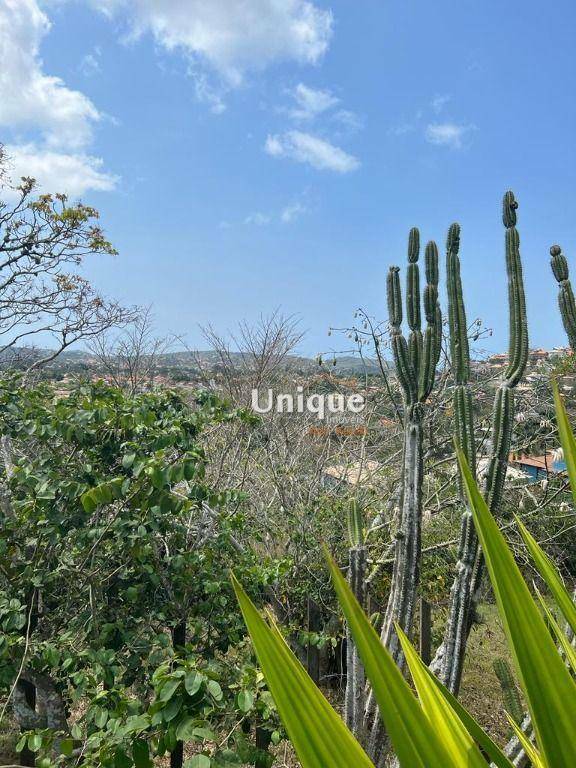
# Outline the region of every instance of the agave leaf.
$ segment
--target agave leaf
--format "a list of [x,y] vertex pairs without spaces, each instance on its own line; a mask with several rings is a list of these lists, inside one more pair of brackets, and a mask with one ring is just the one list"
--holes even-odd
[[557,604],[571,628],[576,634],[576,607],[570,594],[564,585],[559,574],[552,562],[522,522],[516,516],[516,521],[522,537],[539,573],[544,581],[545,581]]
[[469,732],[448,701],[430,679],[429,671],[418,655],[408,638],[397,624],[396,630],[424,712],[449,753],[456,762],[461,758],[462,754],[467,755],[465,765],[469,768],[486,768],[486,762],[481,755]]
[[555,405],[557,425],[567,467],[573,497],[576,503],[576,441],[570,425],[564,404],[563,398],[560,394],[557,381],[555,379],[552,383]]
[[546,768],[546,766],[534,745],[528,737],[511,716],[507,713],[505,714],[518,739],[525,751],[533,768]]
[[[426,711],[426,705],[421,690],[426,685],[433,686],[436,690],[438,696],[443,697],[452,714],[458,718],[464,726],[472,739],[479,745],[498,768],[514,768],[512,763],[466,709],[460,704],[456,698],[438,679],[424,663],[415,651],[405,634],[397,627],[398,634],[403,647],[407,662],[418,692],[421,703]],[[427,682],[420,681],[420,675],[427,677]],[[417,669],[419,681],[416,680],[415,673]],[[427,692],[427,697],[434,694]],[[483,759],[481,765],[486,766]]]
[[307,674],[275,627],[269,627],[233,575],[232,583],[259,662],[285,727],[303,768],[325,768],[330,765],[336,768],[349,768],[354,765],[360,768],[373,768],[373,764],[354,737]]
[[542,760],[547,768],[573,768],[576,764],[576,743],[574,739],[574,725],[576,721],[576,684],[559,654],[542,616],[498,527],[478,489],[462,451],[457,451],[460,469],[493,587],[501,618],[527,700]]
[[562,630],[538,589],[536,588],[536,592],[541,605],[547,620],[553,631],[559,645],[560,645],[573,672],[576,672],[576,650],[572,644],[568,639],[564,631]]
[[402,768],[459,768],[467,764],[468,750],[460,750],[457,759],[448,751],[441,738],[424,712],[402,674],[380,640],[339,569],[326,550],[326,555],[337,595],[375,696],[381,715]]

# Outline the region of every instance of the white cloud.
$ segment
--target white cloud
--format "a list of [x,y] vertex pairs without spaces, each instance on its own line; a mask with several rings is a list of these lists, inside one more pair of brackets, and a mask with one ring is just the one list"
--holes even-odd
[[296,103],[296,107],[288,111],[289,116],[294,119],[306,121],[314,119],[324,112],[331,109],[339,103],[339,99],[333,95],[328,91],[312,88],[307,86],[300,82],[290,93]]
[[[11,174],[17,181],[22,175],[36,178],[44,192],[64,192],[72,196],[82,195],[89,190],[110,191],[116,186],[118,178],[102,170],[103,160],[90,155],[87,150],[93,138],[93,125],[103,117],[89,98],[79,91],[71,89],[59,78],[45,73],[40,55],[40,44],[50,29],[50,22],[36,0],[0,0],[0,121],[0,126],[16,135],[34,136],[34,140],[14,142],[5,148],[12,167]],[[85,57],[84,65],[90,65]]]
[[283,223],[291,223],[304,214],[307,210],[305,206],[301,203],[297,201],[284,207],[280,214],[280,218]]
[[359,160],[328,141],[307,133],[299,131],[289,131],[279,135],[268,135],[264,149],[270,156],[289,158],[298,162],[308,164],[319,170],[329,170],[340,173],[346,173],[356,170],[360,165]]
[[455,149],[461,149],[463,146],[463,141],[465,137],[470,131],[474,130],[474,126],[470,125],[464,125],[453,123],[433,123],[426,126],[425,137],[428,142],[435,145],[446,146]]
[[93,123],[102,117],[93,103],[81,92],[68,88],[61,79],[44,73],[39,53],[40,42],[50,29],[50,22],[35,0],[1,0],[0,5],[0,59],[2,66],[0,73],[0,126],[11,128],[33,128],[41,131],[45,139],[51,146],[66,147],[77,149],[84,146],[91,140]]
[[213,67],[230,85],[239,85],[247,71],[262,69],[276,61],[290,60],[302,63],[316,63],[327,50],[331,38],[333,21],[331,12],[319,8],[309,0],[184,0],[90,0],[91,4],[111,16],[123,18],[134,39],[150,33],[158,43],[170,51],[178,50]]
[[36,179],[42,192],[62,192],[74,197],[83,195],[89,190],[112,192],[119,180],[116,176],[107,173],[102,170],[103,163],[101,159],[81,153],[70,154],[42,148],[34,144],[17,146],[7,145],[6,150],[11,166],[11,175],[14,180],[19,180],[23,176],[30,176]]
[[271,220],[270,216],[260,212],[256,212],[251,214],[245,218],[245,224],[250,224],[258,226],[265,226],[269,224]]
[[448,94],[437,94],[433,99],[431,103],[432,108],[435,113],[439,114],[450,101],[452,97]]

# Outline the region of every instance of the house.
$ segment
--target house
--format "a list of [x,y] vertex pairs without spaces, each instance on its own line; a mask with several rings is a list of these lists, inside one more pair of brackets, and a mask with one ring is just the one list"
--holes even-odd
[[323,474],[323,484],[327,487],[332,488],[336,488],[343,485],[356,486],[360,484],[370,484],[375,479],[375,475],[380,466],[379,461],[369,460],[353,462],[349,464],[331,466],[324,469]]
[[550,474],[558,474],[566,471],[566,462],[558,456],[558,451],[550,451],[545,454],[540,456],[527,456],[511,454],[509,458],[509,465],[518,469],[525,473],[531,478],[533,482],[548,478]]

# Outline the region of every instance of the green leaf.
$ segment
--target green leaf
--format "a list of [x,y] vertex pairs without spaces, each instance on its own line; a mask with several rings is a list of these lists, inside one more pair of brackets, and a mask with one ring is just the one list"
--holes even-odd
[[383,720],[402,768],[459,768],[467,764],[469,755],[466,750],[461,750],[458,760],[454,760],[431,724],[396,664],[381,642],[371,623],[358,603],[339,569],[326,552],[335,589],[372,688]]
[[74,742],[72,738],[68,738],[60,740],[60,750],[63,755],[68,757],[72,756],[74,747]]
[[39,734],[30,734],[27,739],[28,745],[28,749],[33,752],[38,751],[42,745],[42,736]]
[[153,764],[149,756],[149,747],[147,742],[141,739],[139,739],[134,741],[132,748],[132,752],[135,768],[153,768]]
[[206,679],[205,676],[198,672],[194,671],[186,674],[185,681],[185,688],[187,692],[190,696],[194,696],[199,690]]
[[161,702],[165,702],[169,700],[180,685],[180,679],[169,679],[162,687],[159,698]]
[[512,651],[520,681],[525,692],[541,756],[548,768],[569,768],[576,765],[576,743],[573,737],[576,718],[576,685],[559,654],[542,616],[498,527],[478,489],[462,452],[458,450],[458,458],[464,486],[466,490],[505,631]]
[[92,494],[92,489],[82,495],[80,499],[82,505],[86,513],[90,514],[96,509],[98,505]]
[[252,692],[247,690],[243,690],[238,693],[237,698],[237,705],[239,709],[243,712],[247,713],[252,709],[254,702],[254,697]]
[[562,397],[560,394],[557,381],[552,382],[556,414],[556,418],[560,439],[564,454],[564,459],[566,463],[573,497],[576,504],[576,441],[570,425]]
[[223,697],[223,693],[221,687],[217,681],[213,680],[209,680],[207,684],[207,688],[210,693],[216,701],[220,701]]
[[565,587],[554,565],[523,523],[516,516],[516,521],[525,544],[535,564],[537,570],[549,588],[557,604],[571,628],[576,634],[576,607],[570,594]]
[[232,581],[245,622],[251,636],[255,651],[280,715],[303,768],[373,768],[373,765],[361,747],[302,667],[279,633],[271,628],[262,618],[233,575]]
[[180,722],[176,730],[176,736],[178,740],[182,741],[186,741],[193,740],[195,735],[194,731],[197,722],[197,718],[193,717],[188,717]]
[[447,747],[453,742],[463,745],[469,752],[469,761],[467,765],[485,768],[486,764],[477,749],[472,749],[473,741],[480,745],[498,768],[513,768],[512,764],[469,713],[459,704],[455,698],[435,676],[419,657],[405,634],[398,626],[396,629],[413,679],[422,705],[433,726],[437,729]]

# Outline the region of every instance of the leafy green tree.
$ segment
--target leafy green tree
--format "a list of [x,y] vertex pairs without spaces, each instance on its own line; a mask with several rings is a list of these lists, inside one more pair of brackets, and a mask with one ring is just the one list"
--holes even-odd
[[[181,764],[182,741],[213,741],[213,730],[227,726],[234,736],[209,752],[224,759],[234,743],[235,754],[254,748],[238,724],[270,720],[273,708],[244,643],[244,630],[229,584],[228,569],[233,565],[253,587],[274,577],[273,565],[262,561],[237,541],[243,527],[242,496],[231,489],[213,493],[205,482],[206,458],[199,444],[202,431],[215,423],[252,418],[207,394],[190,405],[174,392],[162,391],[130,396],[101,382],[80,387],[59,399],[47,383],[27,390],[14,378],[0,384],[0,418],[7,483],[3,490],[0,517],[0,680],[25,735],[19,746],[44,755],[42,765],[52,765],[56,759],[75,761],[81,752],[84,766],[149,766],[152,754],[173,753],[172,765]],[[25,686],[34,686],[37,705],[32,707]]]

